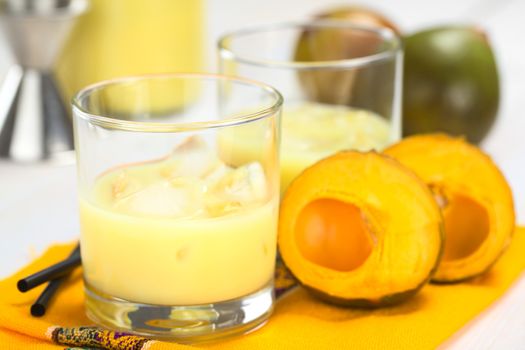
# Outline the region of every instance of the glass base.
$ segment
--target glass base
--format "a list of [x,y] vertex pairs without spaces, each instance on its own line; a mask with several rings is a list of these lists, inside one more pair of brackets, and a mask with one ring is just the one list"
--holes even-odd
[[264,324],[272,312],[274,299],[272,282],[262,289],[252,294],[236,299],[210,304],[175,306],[158,305],[137,303],[106,295],[86,284],[85,288],[86,302],[86,313],[91,320],[104,327],[121,331],[133,333],[146,337],[174,341],[182,343],[197,343],[211,341],[224,337],[247,333],[256,329]]

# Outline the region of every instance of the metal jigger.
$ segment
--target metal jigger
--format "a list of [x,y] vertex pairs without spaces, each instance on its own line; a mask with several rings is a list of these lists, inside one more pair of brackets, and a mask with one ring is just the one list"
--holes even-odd
[[0,20],[3,32],[14,53],[17,63],[9,69],[0,91],[0,156],[19,161],[32,161],[58,159],[72,153],[73,143],[71,121],[54,79],[52,69],[55,60],[77,17],[87,9],[87,0],[0,0]]

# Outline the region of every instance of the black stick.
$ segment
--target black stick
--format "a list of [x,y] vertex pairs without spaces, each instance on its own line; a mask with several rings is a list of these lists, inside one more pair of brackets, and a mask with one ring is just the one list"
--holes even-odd
[[34,288],[42,284],[51,280],[55,280],[70,273],[72,270],[81,264],[80,250],[80,246],[77,245],[68,258],[60,262],[34,274],[22,279],[17,282],[17,287],[20,292],[25,292]]
[[68,277],[63,276],[56,279],[51,280],[47,286],[30,309],[31,315],[36,317],[40,317],[44,315],[46,311],[47,306],[54,295],[60,286],[64,281]]

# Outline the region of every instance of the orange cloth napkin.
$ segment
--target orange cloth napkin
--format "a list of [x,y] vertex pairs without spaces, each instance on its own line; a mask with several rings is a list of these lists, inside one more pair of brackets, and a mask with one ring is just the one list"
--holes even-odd
[[[197,346],[208,349],[302,349],[433,349],[447,339],[504,293],[525,268],[525,228],[519,228],[516,233],[511,246],[489,273],[473,281],[456,285],[427,285],[416,297],[399,306],[371,311],[335,307],[316,300],[299,287],[279,299],[274,313],[266,325],[253,333],[217,343]],[[44,287],[22,294],[16,290],[16,281],[21,277],[43,268],[67,256],[73,245],[53,246],[41,257],[13,276],[0,282],[0,342],[2,349],[63,349],[64,345],[56,345],[51,338],[75,346],[90,347],[85,334],[93,339],[92,346],[101,344],[108,349],[158,350],[163,349],[193,349],[189,346],[148,340],[138,337],[121,337],[117,334],[93,328],[67,328],[94,325],[85,317],[83,305],[83,292],[80,270],[76,272],[62,288],[47,314],[41,318],[30,317],[29,307]],[[73,343],[74,334],[83,334],[84,343]]]

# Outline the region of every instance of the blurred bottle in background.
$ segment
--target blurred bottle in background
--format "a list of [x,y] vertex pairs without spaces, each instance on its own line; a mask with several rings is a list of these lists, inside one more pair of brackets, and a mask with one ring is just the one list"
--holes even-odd
[[69,101],[76,91],[94,82],[126,75],[186,71],[191,72],[202,71],[204,62],[203,55],[203,0],[91,0],[88,12],[79,19],[56,64],[56,73],[66,101]]

